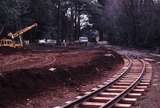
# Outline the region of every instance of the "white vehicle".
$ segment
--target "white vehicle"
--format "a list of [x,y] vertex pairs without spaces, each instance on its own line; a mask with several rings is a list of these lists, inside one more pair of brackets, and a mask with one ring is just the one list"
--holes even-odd
[[47,39],[41,39],[43,40],[39,40],[38,43],[41,44],[56,44],[57,41],[55,40],[49,39],[45,40]]
[[47,42],[45,43],[50,44],[56,44],[58,42],[55,40],[49,39],[45,41]]
[[45,44],[46,42],[44,38],[43,40],[39,40],[38,43],[41,44]]
[[89,42],[88,37],[79,37],[79,42],[82,43],[88,43]]

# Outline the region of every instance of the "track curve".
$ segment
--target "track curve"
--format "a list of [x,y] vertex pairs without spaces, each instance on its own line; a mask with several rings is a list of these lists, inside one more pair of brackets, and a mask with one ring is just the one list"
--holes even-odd
[[119,74],[115,75],[109,80],[103,84],[98,86],[98,88],[94,88],[92,92],[88,92],[84,94],[87,94],[83,96],[78,96],[76,100],[66,102],[67,104],[63,106],[58,106],[53,108],[110,108],[114,107],[119,108],[130,108],[133,103],[133,102],[137,101],[137,97],[141,96],[142,94],[146,89],[149,85],[151,80],[151,71],[147,70],[149,65],[150,64],[141,59],[135,59],[131,60],[131,59],[127,57],[127,59],[125,59],[125,63],[123,68],[120,70]]

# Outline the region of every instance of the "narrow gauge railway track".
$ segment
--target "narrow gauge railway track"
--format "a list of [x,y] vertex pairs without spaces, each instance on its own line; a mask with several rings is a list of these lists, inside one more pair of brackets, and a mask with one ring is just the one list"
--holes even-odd
[[125,61],[127,65],[123,67],[121,72],[118,73],[120,74],[115,75],[109,80],[102,85],[97,86],[100,88],[94,88],[92,92],[88,92],[84,93],[87,95],[83,96],[78,96],[76,100],[67,102],[67,104],[61,107],[58,106],[54,108],[127,108],[131,107],[133,103],[137,101],[137,98],[143,94],[146,90],[150,84],[151,80],[152,73],[152,69],[151,65],[143,60],[136,59],[132,60],[128,58],[128,62],[126,59]]

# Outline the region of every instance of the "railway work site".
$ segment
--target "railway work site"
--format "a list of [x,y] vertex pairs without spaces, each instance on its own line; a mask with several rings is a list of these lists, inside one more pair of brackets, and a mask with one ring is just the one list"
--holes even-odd
[[[111,70],[115,71],[113,70],[120,68],[123,64],[123,60],[120,55],[113,51],[99,48],[97,49],[90,49],[90,51],[81,49],[82,50],[73,50],[65,52],[64,51],[54,52],[32,52],[28,51],[24,53],[25,52],[15,52],[11,54],[1,54],[1,68],[0,66],[1,72],[1,88],[0,92],[1,96],[0,100],[2,107],[7,107],[6,105],[11,105],[9,107],[14,106],[10,103],[20,102],[24,103],[19,107],[39,107],[43,108],[53,104],[54,105],[58,105],[58,104],[66,101],[70,98],[79,94],[82,94],[96,85],[96,81],[99,83],[97,80],[103,80],[103,74],[107,77],[114,73],[107,73]],[[95,79],[95,84],[93,83]],[[47,99],[47,101],[44,100]]]
[[160,29],[160,0],[0,0],[0,108],[160,108]]
[[[0,82],[0,107],[5,108],[108,108],[112,107],[117,108],[129,108],[131,107],[136,108],[141,106],[143,108],[150,108],[154,106],[153,108],[159,108],[158,100],[154,101],[159,98],[155,93],[159,91],[158,76],[159,78],[158,70],[159,66],[158,64],[159,56],[151,53],[146,52],[141,53],[141,52],[135,54],[134,55],[135,51],[129,51],[122,49],[116,48],[111,48],[99,47],[95,48],[67,49],[66,48],[59,50],[59,49],[52,51],[33,51],[29,50],[6,52],[2,51],[0,57],[1,63],[0,68],[1,73]],[[156,77],[155,80],[151,78]]]

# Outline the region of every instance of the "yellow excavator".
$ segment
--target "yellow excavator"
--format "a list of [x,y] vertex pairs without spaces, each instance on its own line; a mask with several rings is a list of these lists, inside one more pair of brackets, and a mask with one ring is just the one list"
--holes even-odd
[[[38,26],[38,24],[36,23],[32,24],[34,25],[29,26],[14,33],[8,33],[8,37],[11,37],[9,39],[5,38],[4,39],[0,39],[0,47],[4,47],[17,48],[23,48],[23,44],[22,35],[26,32],[32,29],[33,28]],[[19,42],[14,39],[19,38]]]

